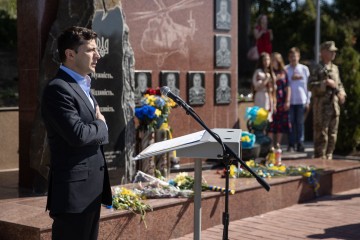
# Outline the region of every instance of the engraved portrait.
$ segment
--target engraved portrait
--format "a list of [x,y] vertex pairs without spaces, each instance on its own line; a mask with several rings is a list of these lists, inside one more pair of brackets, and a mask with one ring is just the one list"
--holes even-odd
[[215,61],[215,65],[216,67],[227,68],[231,66],[231,39],[230,35],[216,35],[215,38],[215,57],[216,57]]
[[231,0],[215,0],[215,29],[220,30],[230,30],[231,28]]
[[229,104],[231,101],[231,74],[228,72],[216,72],[215,75],[215,103],[218,104]]
[[135,71],[135,92],[134,90],[135,104],[138,105],[139,105],[142,97],[144,93],[145,93],[147,89],[152,87],[151,80],[151,71]]
[[165,86],[169,87],[171,92],[175,95],[179,96],[180,94],[180,87],[179,78],[180,74],[179,71],[161,71],[160,86]]
[[205,103],[206,98],[205,79],[205,73],[203,72],[188,72],[188,97],[188,101],[190,105],[204,105]]

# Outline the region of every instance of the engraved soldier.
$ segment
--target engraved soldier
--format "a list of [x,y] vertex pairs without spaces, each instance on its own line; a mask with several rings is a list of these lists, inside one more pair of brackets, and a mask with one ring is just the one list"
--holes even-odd
[[203,81],[202,77],[200,73],[195,73],[193,76],[193,85],[189,90],[189,103],[195,105],[199,104],[200,105],[205,103],[205,96],[206,92],[204,87],[202,85],[202,81]]
[[328,41],[321,44],[321,62],[312,69],[309,84],[309,88],[312,92],[313,102],[313,111],[314,117],[313,121],[314,131],[314,153],[316,158],[331,159],[335,146],[337,135],[340,111],[340,104],[345,103],[346,94],[340,79],[338,67],[332,62],[335,58],[337,49],[333,41]]
[[227,37],[221,37],[219,40],[219,47],[217,51],[216,52],[216,66],[219,67],[230,67],[231,65],[231,53],[229,49]]
[[134,92],[135,99],[135,103],[139,105],[141,101],[141,99],[143,95],[146,91],[148,87],[148,78],[146,74],[147,73],[141,72],[137,74],[137,85]]
[[229,80],[227,74],[222,73],[219,78],[219,85],[216,90],[216,103],[220,104],[225,103],[230,103],[231,99],[231,89],[229,86]]
[[219,5],[219,10],[216,15],[216,25],[217,29],[223,29],[230,30],[231,26],[231,14],[229,13],[228,0],[220,0]]

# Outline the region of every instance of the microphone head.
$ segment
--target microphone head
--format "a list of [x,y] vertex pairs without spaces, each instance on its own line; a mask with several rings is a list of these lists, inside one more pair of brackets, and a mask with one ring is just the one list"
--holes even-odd
[[169,87],[165,86],[164,86],[160,88],[160,91],[162,95],[167,96],[169,92],[171,92]]

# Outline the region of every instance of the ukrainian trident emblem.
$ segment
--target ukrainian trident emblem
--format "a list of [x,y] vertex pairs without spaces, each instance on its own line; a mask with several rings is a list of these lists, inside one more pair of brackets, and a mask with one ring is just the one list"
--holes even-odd
[[98,51],[101,57],[103,57],[107,54],[109,53],[109,39],[104,39],[104,37],[101,37],[101,39],[97,38],[96,40],[98,48]]

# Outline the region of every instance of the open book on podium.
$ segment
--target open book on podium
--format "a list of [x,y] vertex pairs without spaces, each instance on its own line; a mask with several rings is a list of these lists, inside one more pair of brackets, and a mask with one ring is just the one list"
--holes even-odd
[[[138,160],[172,151],[176,150],[176,155],[179,157],[200,158],[204,158],[217,159],[223,153],[221,145],[206,131],[204,130],[193,133],[179,137],[159,142],[154,143],[149,146],[136,156],[133,160]],[[241,146],[241,129],[235,129],[213,128],[212,131],[219,135],[223,142],[240,158],[241,156],[240,146]]]

